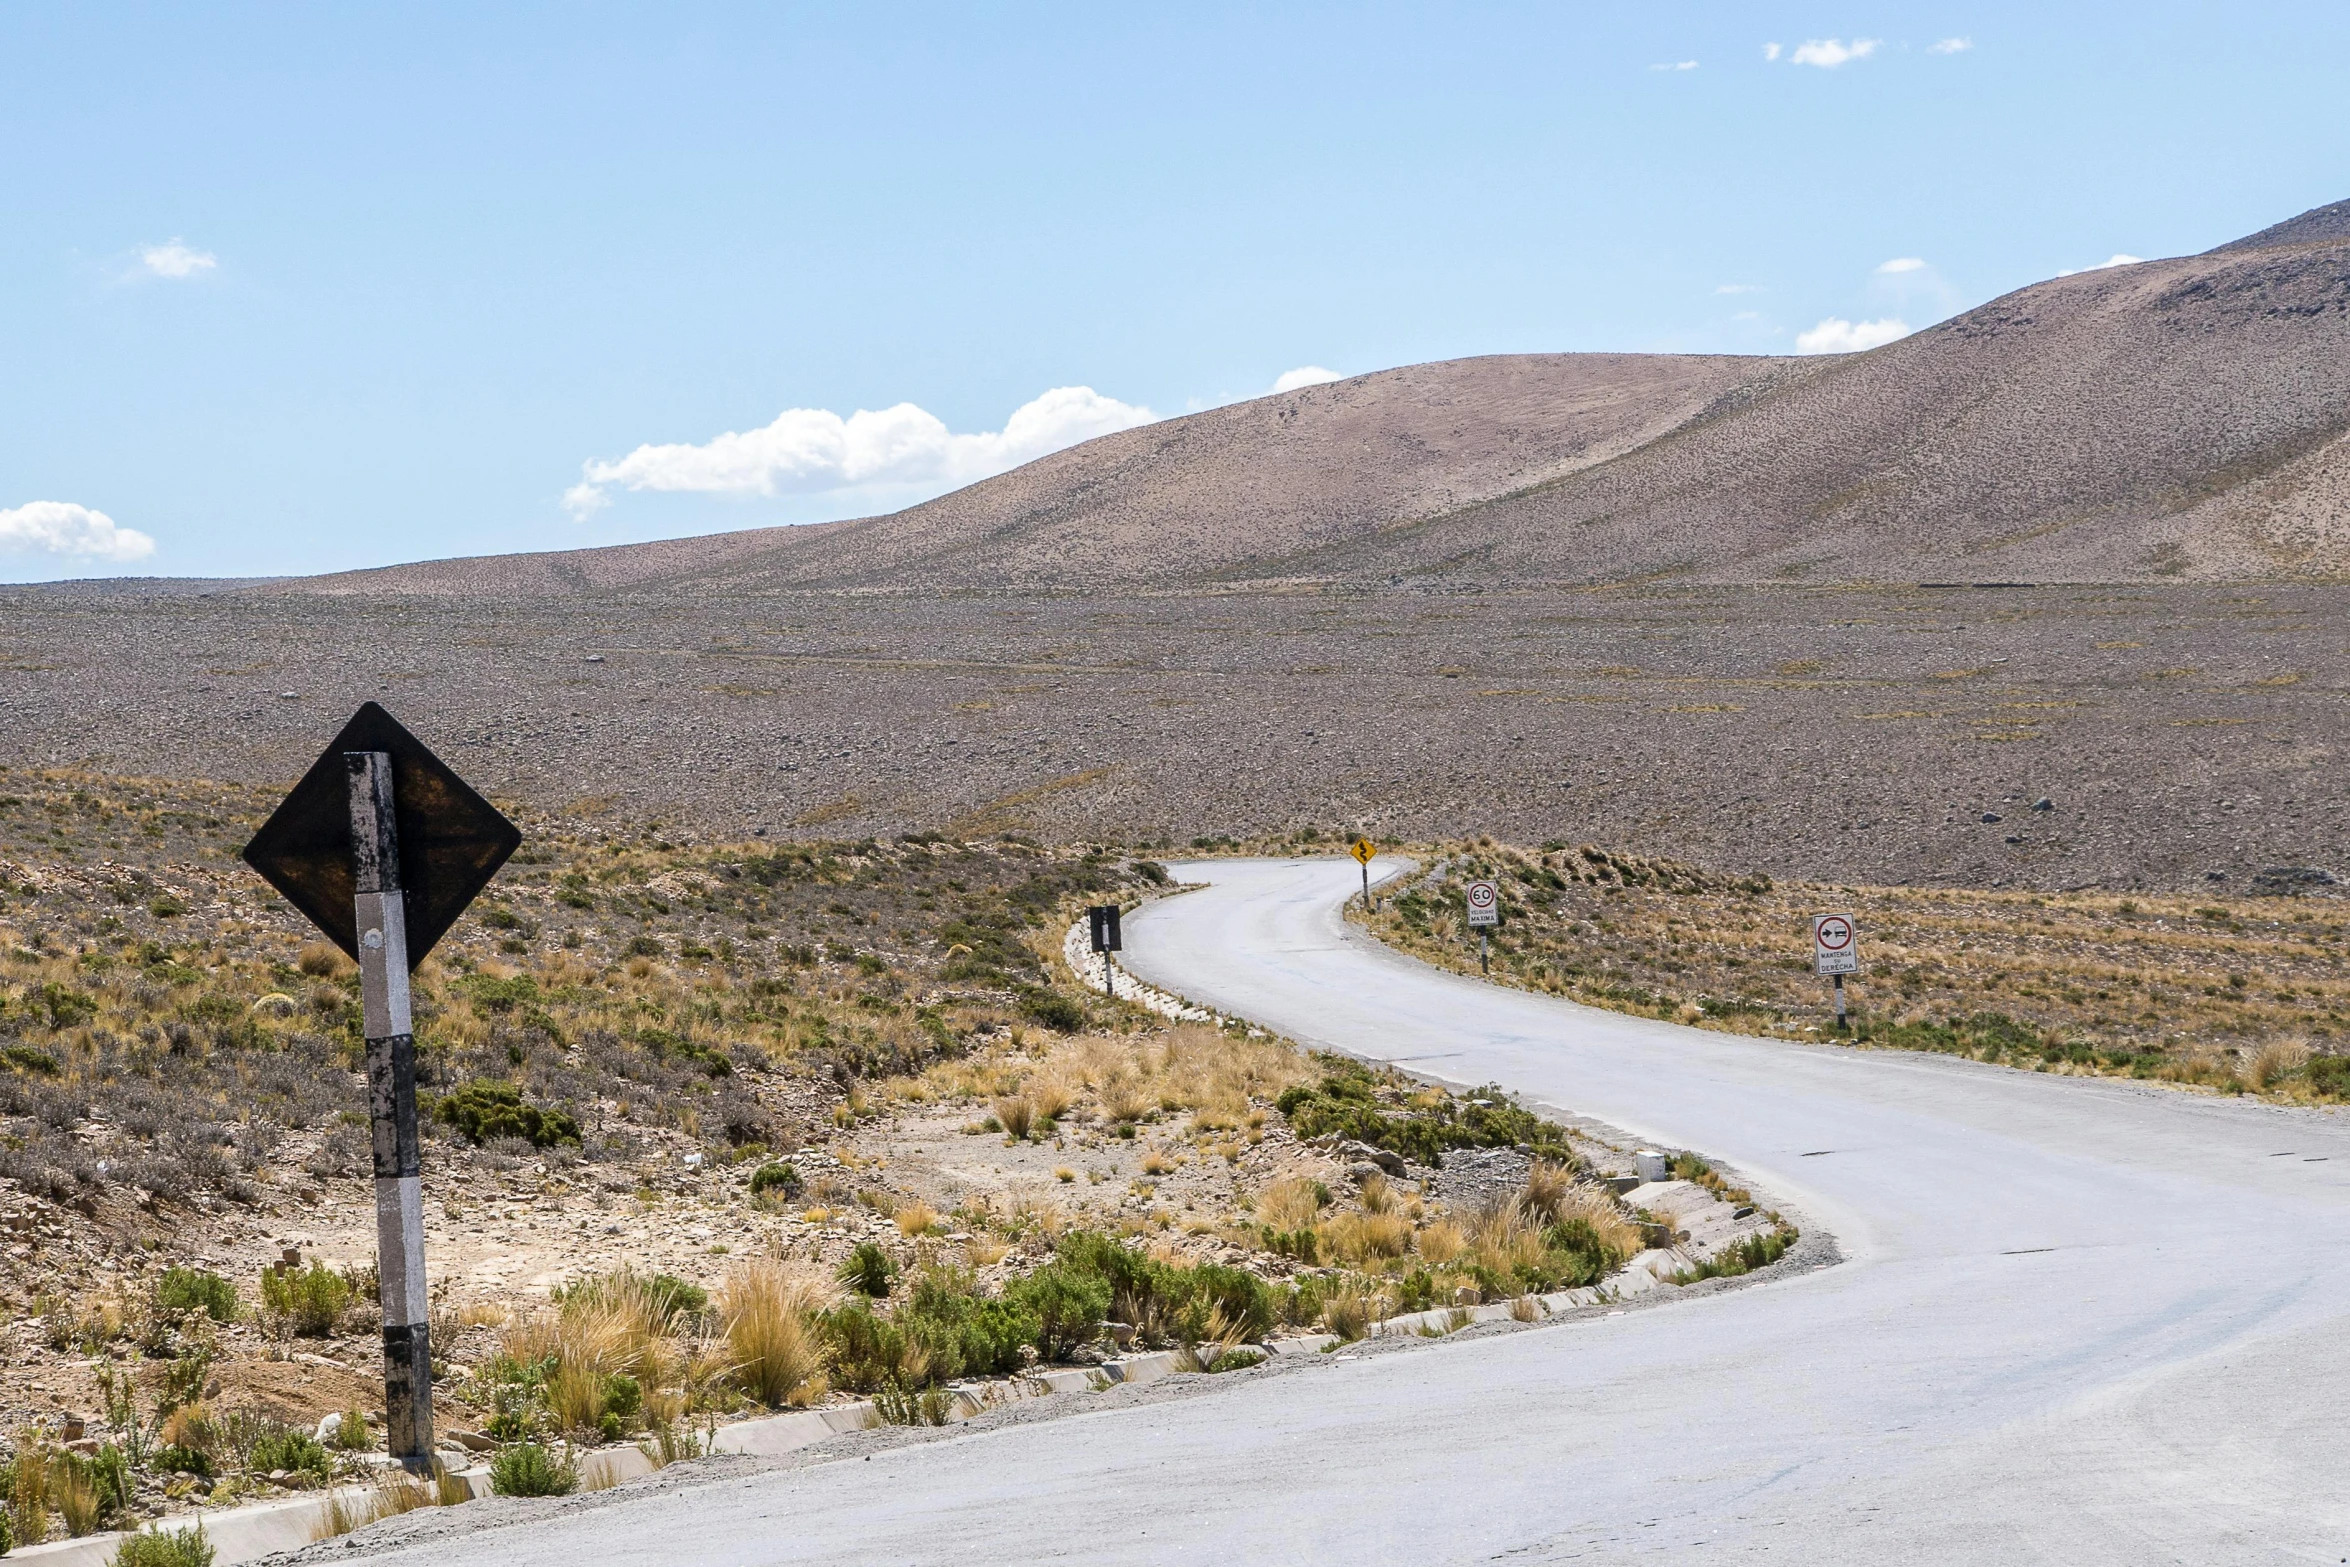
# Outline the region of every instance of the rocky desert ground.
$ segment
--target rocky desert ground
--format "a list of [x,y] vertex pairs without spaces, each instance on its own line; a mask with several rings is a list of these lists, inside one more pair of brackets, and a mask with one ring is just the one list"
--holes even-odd
[[738,839],[1025,830],[1062,842],[1172,843],[1318,827],[1411,842],[1490,832],[1514,842],[1589,841],[1741,874],[1922,885],[2243,891],[2266,870],[2343,865],[2344,589],[2324,585],[1845,589],[1658,586],[1594,592],[1432,593],[1405,590],[1103,596],[777,594],[731,599],[656,590],[514,603],[236,594],[162,596],[20,589],[0,594],[0,763],[135,775],[173,769],[254,788],[289,782],[360,700],[379,699],[485,790],[550,813],[604,811]]
[[[617,1441],[687,1455],[725,1418],[867,1396],[919,1424],[947,1384],[1177,1343],[1218,1355],[1279,1330],[1359,1336],[1383,1317],[1598,1285],[1639,1255],[1669,1258],[1676,1223],[1617,1201],[1630,1150],[1542,1120],[1493,1087],[1462,1095],[1305,1053],[1242,1026],[1171,1021],[1086,991],[1057,957],[1082,906],[1166,889],[1153,860],[1002,835],[789,843],[652,828],[599,806],[582,817],[523,812],[526,846],[416,976],[433,1341],[449,1455],[571,1453]],[[381,1367],[373,1295],[374,1222],[353,969],[234,858],[271,799],[256,788],[13,768],[0,773],[0,1340],[0,1427],[12,1434],[4,1513],[20,1544],[368,1473]],[[1767,1214],[1727,1234],[1733,1250],[1691,1262],[1710,1278],[1771,1265],[1796,1237]]]

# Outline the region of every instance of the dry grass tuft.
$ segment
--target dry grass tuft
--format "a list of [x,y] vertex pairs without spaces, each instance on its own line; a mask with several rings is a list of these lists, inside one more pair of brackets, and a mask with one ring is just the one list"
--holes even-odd
[[1269,1184],[1258,1196],[1255,1210],[1260,1221],[1278,1231],[1288,1232],[1310,1227],[1318,1221],[1322,1200],[1314,1182],[1303,1177],[1289,1177]]
[[813,1402],[824,1394],[823,1353],[814,1317],[832,1299],[832,1287],[811,1275],[790,1272],[776,1262],[758,1262],[738,1269],[729,1278],[718,1300],[720,1319],[731,1356],[733,1380],[748,1394],[771,1408]]
[[2255,1087],[2265,1092],[2274,1089],[2286,1078],[2306,1065],[2312,1053],[2308,1043],[2297,1039],[2272,1042],[2261,1049],[2252,1062],[2247,1075]]
[[1402,1256],[1409,1247],[1412,1234],[1411,1225],[1400,1214],[1355,1212],[1338,1215],[1321,1230],[1324,1243],[1344,1262],[1359,1267],[1377,1260]]
[[1323,1326],[1343,1341],[1350,1342],[1363,1338],[1377,1318],[1378,1304],[1377,1298],[1356,1285],[1351,1284],[1324,1304]]
[[1539,1225],[1516,1199],[1491,1202],[1473,1217],[1469,1232],[1469,1248],[1477,1264],[1505,1278],[1523,1268],[1530,1272],[1539,1268],[1546,1250]]
[[1156,1105],[1156,1096],[1147,1082],[1139,1076],[1120,1074],[1102,1085],[1100,1094],[1104,1112],[1115,1122],[1135,1122],[1149,1114]]
[[901,1235],[909,1238],[931,1234],[938,1229],[940,1220],[939,1212],[927,1202],[916,1200],[900,1206],[892,1218]]
[[1461,1226],[1448,1219],[1438,1221],[1421,1230],[1416,1239],[1417,1249],[1426,1260],[1439,1266],[1451,1264],[1468,1250],[1468,1238]]
[[1074,1101],[1074,1093],[1060,1078],[1041,1078],[1029,1087],[1026,1095],[1040,1120],[1050,1122],[1057,1121],[1065,1115]]
[[1004,1133],[1013,1140],[1024,1140],[1029,1136],[1035,1121],[1035,1106],[1026,1095],[1013,1095],[995,1099],[992,1108],[994,1115]]

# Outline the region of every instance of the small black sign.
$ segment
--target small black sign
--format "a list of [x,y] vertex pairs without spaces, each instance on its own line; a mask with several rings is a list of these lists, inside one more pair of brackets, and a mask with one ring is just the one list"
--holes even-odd
[[1091,949],[1099,954],[1121,950],[1120,907],[1113,905],[1090,906],[1088,910],[1091,927]]
[[349,782],[344,753],[378,751],[391,755],[409,967],[418,965],[521,842],[521,832],[376,703],[369,701],[354,715],[245,848],[241,857],[348,955],[358,958],[350,825]]

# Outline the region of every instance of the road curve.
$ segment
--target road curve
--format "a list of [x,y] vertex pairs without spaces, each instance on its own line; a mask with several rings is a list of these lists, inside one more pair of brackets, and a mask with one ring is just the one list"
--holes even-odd
[[1297,1037],[1461,1082],[1499,1081],[1539,1101],[1723,1159],[1844,1247],[1842,1266],[1660,1307],[1247,1382],[1218,1395],[981,1433],[872,1457],[706,1486],[431,1545],[436,1563],[1163,1562],[1786,1561],[1808,1563],[2291,1563],[2350,1559],[2349,1134],[2338,1116],[1925,1057],[1746,1039],[1637,1020],[1437,973],[1347,930],[1335,913],[1356,872],[1350,862],[1235,861],[1183,867],[1210,887],[1153,905],[1129,922],[1126,961],[1143,978]]

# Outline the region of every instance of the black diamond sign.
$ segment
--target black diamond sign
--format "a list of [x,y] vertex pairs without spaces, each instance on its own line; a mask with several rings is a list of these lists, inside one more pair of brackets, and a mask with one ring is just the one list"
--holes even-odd
[[390,755],[410,968],[422,960],[521,842],[521,832],[385,711],[372,701],[363,705],[243,850],[242,858],[287,898],[345,953],[357,959],[347,752],[381,751]]

